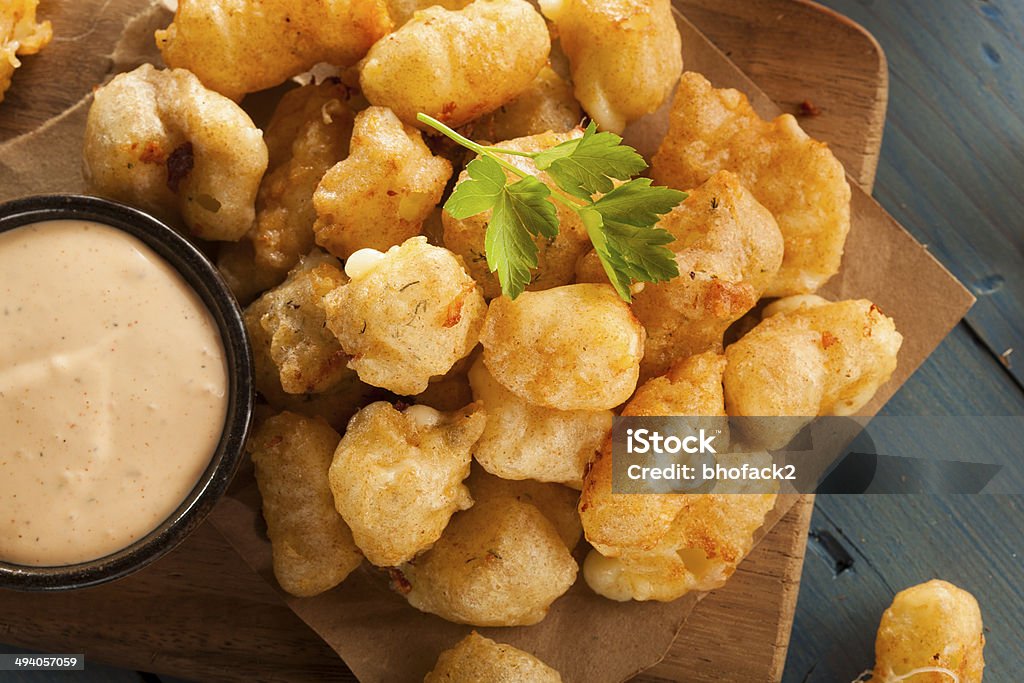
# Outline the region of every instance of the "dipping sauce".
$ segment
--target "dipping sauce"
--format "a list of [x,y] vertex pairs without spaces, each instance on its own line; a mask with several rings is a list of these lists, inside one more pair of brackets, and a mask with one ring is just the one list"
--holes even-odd
[[0,560],[23,565],[54,566],[71,564],[102,557],[132,544],[170,516],[194,486],[214,455],[225,425],[228,380],[224,349],[215,321],[197,295],[177,271],[139,239],[112,227],[90,221],[62,220],[36,223],[0,233]]

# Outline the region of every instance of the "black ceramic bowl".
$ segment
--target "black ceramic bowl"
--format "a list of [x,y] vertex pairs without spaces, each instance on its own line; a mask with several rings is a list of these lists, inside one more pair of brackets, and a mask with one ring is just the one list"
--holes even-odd
[[72,195],[33,196],[0,205],[0,233],[39,221],[70,219],[90,220],[117,228],[138,238],[174,267],[194,290],[210,312],[220,331],[225,354],[228,374],[228,400],[224,429],[213,457],[196,484],[174,512],[155,529],[126,548],[104,557],[76,564],[51,567],[23,566],[0,561],[0,588],[49,591],[82,588],[121,578],[149,564],[174,548],[201,523],[226,490],[242,457],[253,411],[252,357],[239,306],[213,264],[193,244],[163,223],[145,213],[121,204],[93,197]]

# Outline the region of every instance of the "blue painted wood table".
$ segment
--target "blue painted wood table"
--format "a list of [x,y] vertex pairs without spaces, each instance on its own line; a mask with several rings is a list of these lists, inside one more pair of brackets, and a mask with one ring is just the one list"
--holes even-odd
[[[825,4],[861,23],[879,40],[888,57],[891,77],[889,111],[874,196],[972,290],[979,300],[966,319],[887,405],[880,415],[1024,415],[1024,99],[1024,3],[1020,0],[823,0]],[[978,598],[986,625],[986,681],[1024,681],[1024,498],[1017,496],[817,496],[811,532],[829,531],[855,559],[852,569],[837,573],[833,557],[810,542],[785,674],[785,681],[848,681],[872,664],[873,639],[879,616],[898,589],[938,576],[970,590]],[[1024,444],[1013,441],[1011,432],[977,433],[977,451],[1016,457],[1024,455]],[[883,447],[896,454],[908,446],[895,437]]]

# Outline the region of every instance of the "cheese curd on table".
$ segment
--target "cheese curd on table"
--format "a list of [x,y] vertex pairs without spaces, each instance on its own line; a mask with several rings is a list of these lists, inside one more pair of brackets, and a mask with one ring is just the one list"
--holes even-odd
[[102,557],[130,545],[163,522],[190,492],[214,455],[225,423],[228,379],[223,345],[214,319],[179,273],[138,239],[113,227],[86,221],[61,220],[36,223],[0,233],[0,448],[0,560],[23,565],[52,566],[72,564]]

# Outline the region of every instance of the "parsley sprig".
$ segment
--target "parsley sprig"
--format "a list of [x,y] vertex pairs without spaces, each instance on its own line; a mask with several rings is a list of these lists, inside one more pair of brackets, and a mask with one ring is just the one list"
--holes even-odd
[[[554,201],[577,213],[612,284],[624,301],[631,301],[631,284],[635,281],[658,283],[678,276],[678,271],[673,252],[665,247],[675,239],[669,232],[656,226],[660,216],[668,213],[688,196],[684,192],[652,185],[651,179],[635,177],[648,167],[641,155],[614,133],[599,132],[592,121],[581,136],[540,152],[528,152],[483,145],[470,140],[430,116],[420,113],[417,118],[479,156],[467,165],[467,179],[458,184],[443,209],[460,221],[491,209],[492,214],[485,233],[485,253],[489,269],[497,274],[503,293],[514,300],[531,281],[531,270],[537,267],[536,237],[555,238],[560,228]],[[509,163],[505,155],[527,157],[554,182],[553,186]],[[510,181],[506,171],[516,179]]]

